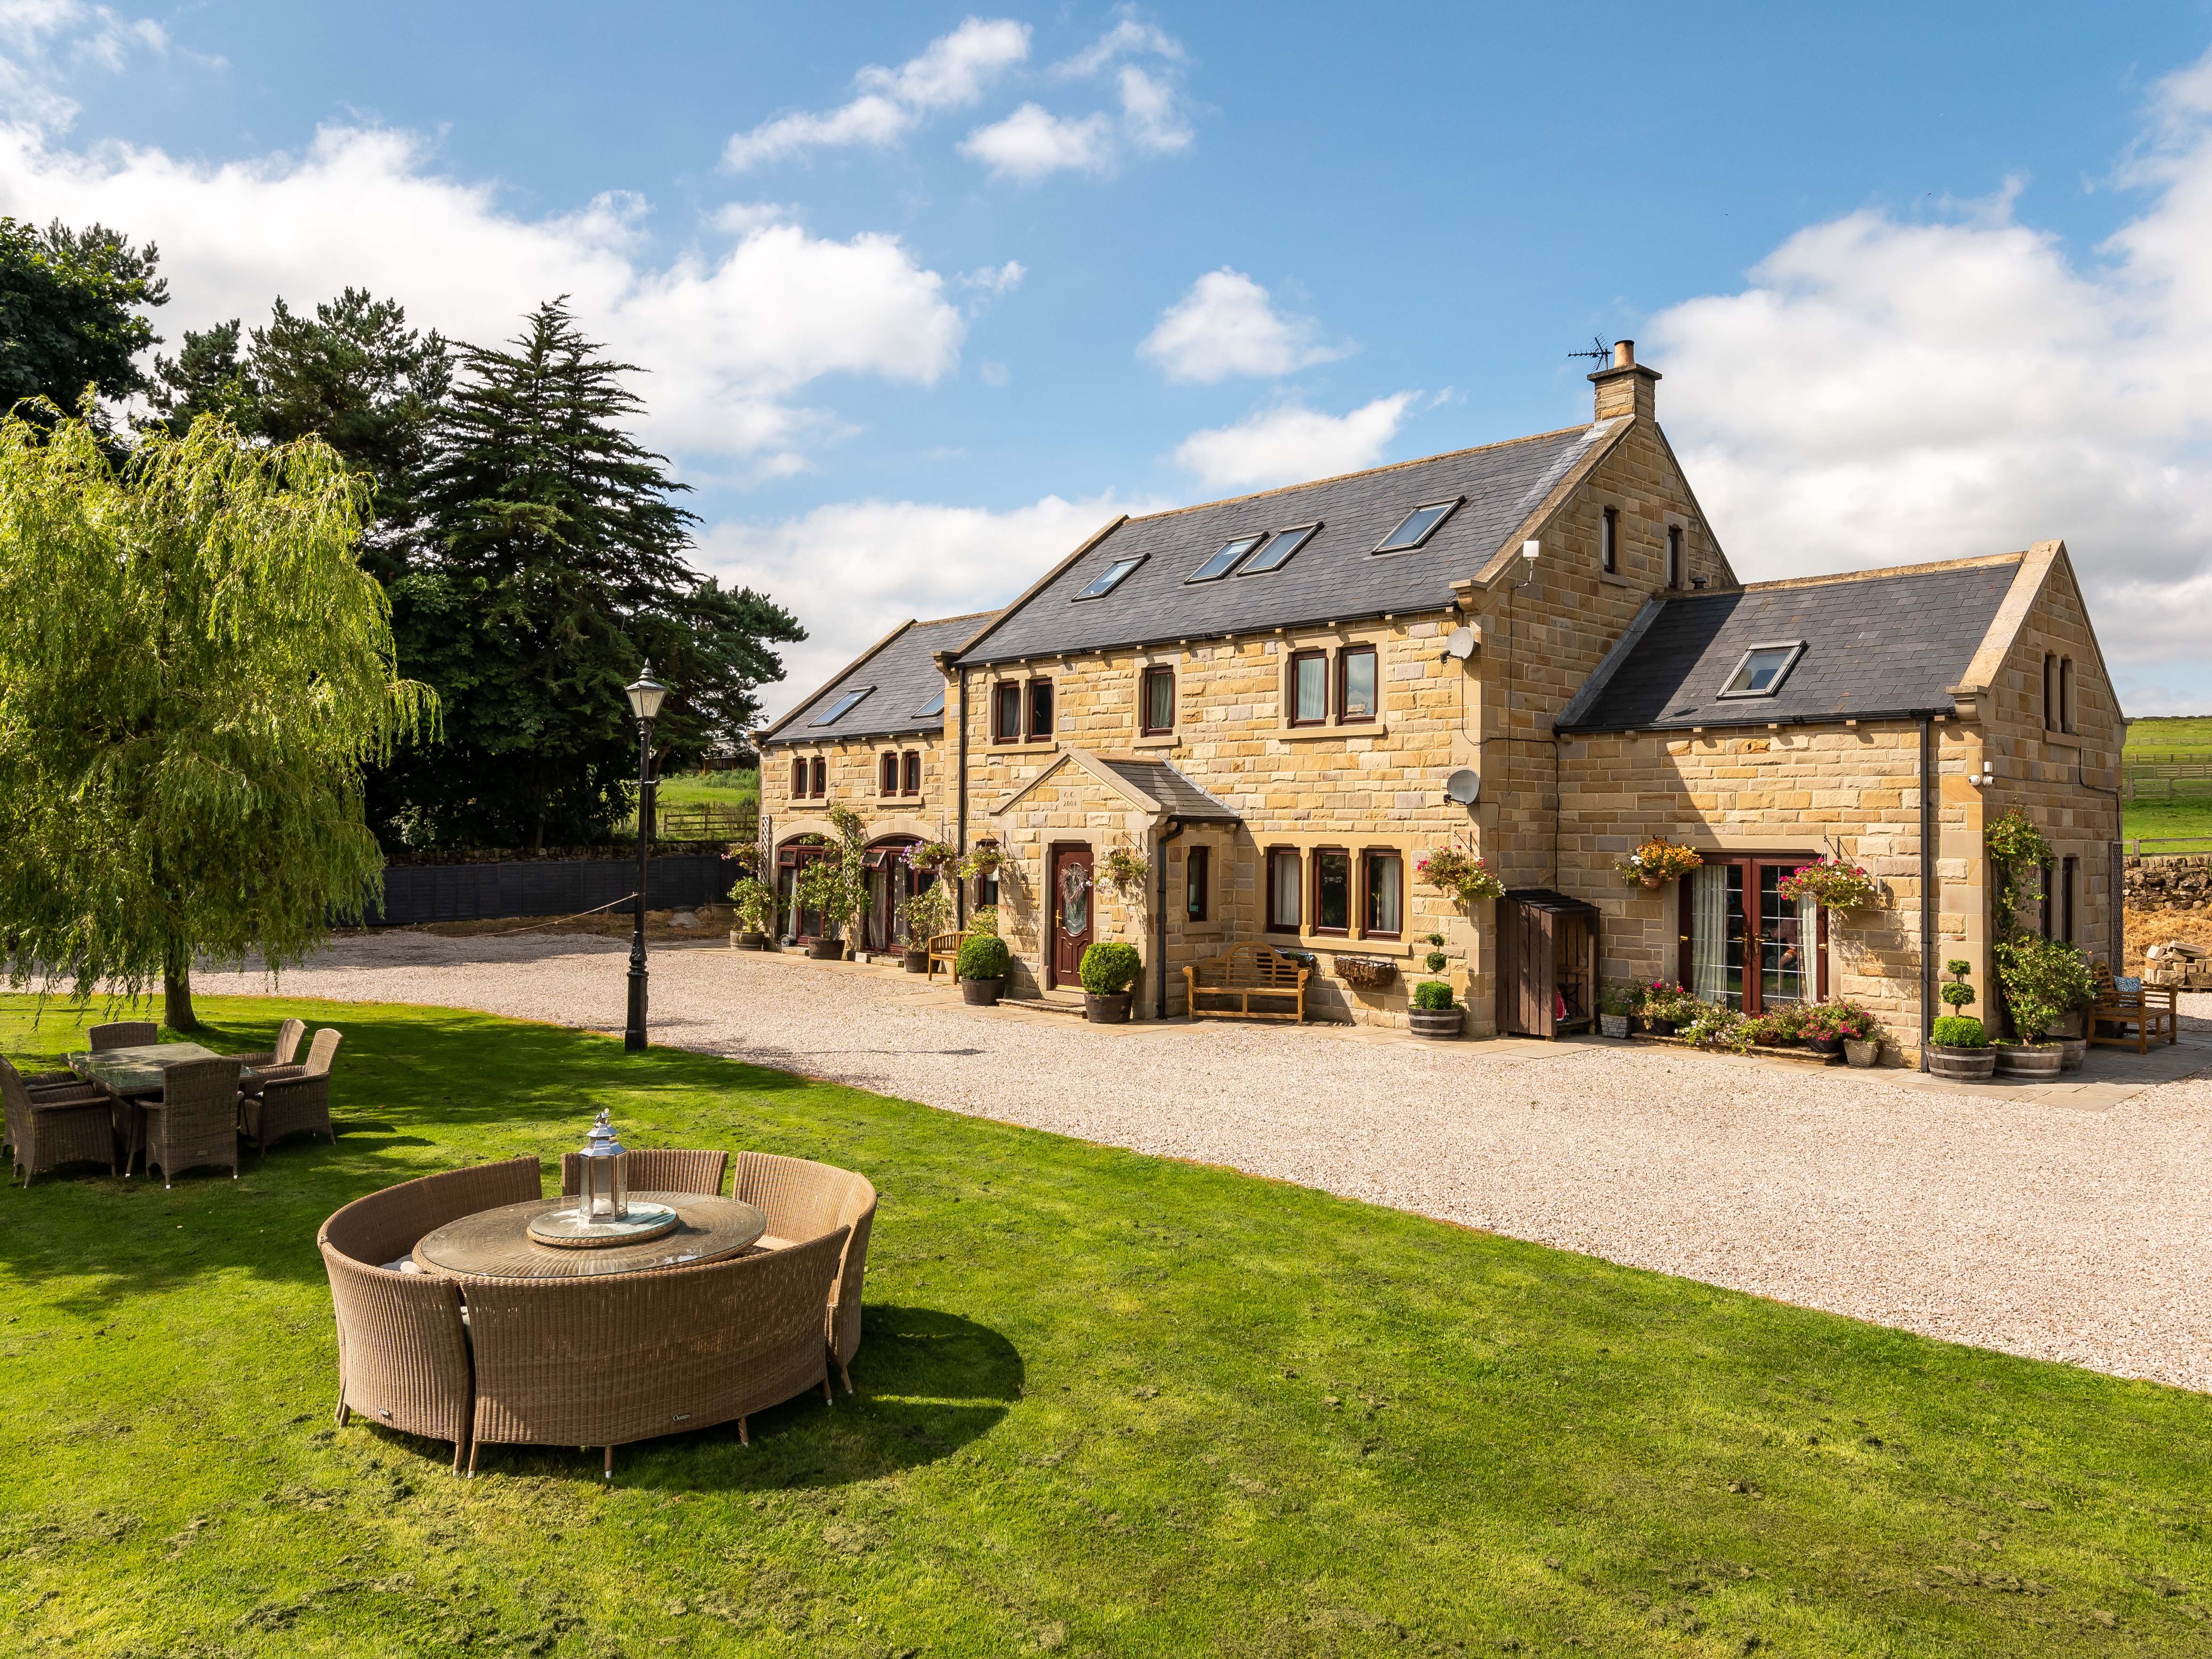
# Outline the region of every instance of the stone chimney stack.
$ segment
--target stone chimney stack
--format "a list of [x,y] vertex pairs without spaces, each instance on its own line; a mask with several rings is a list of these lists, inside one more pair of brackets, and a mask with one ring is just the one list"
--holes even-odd
[[1656,382],[1662,377],[1657,372],[1636,362],[1633,340],[1624,339],[1614,342],[1613,364],[1588,376],[1596,388],[1595,420],[1601,422],[1629,415],[1645,421],[1656,421]]

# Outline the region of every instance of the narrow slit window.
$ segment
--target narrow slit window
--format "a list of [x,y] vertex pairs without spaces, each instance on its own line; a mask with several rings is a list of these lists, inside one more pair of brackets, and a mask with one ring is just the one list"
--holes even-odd
[[1297,933],[1301,929],[1303,887],[1300,854],[1292,848],[1271,848],[1268,853],[1266,927],[1270,932]]
[[2075,942],[2075,908],[2079,861],[2077,856],[2067,855],[2061,861],[2060,881],[2060,939],[2069,944]]
[[1670,526],[1668,532],[1668,586],[1677,590],[1684,585],[1684,533],[1680,526]]
[[845,693],[840,696],[821,714],[811,722],[813,726],[821,726],[833,724],[856,706],[872,692],[874,688],[866,687]]
[[2045,730],[2057,730],[2056,699],[2055,684],[2057,659],[2054,654],[2045,653],[2043,658],[2042,671],[2042,719]]
[[1401,935],[1402,858],[1396,852],[1370,851],[1365,854],[1362,927],[1367,937],[1395,939]]
[[902,793],[908,795],[920,794],[921,787],[921,756],[917,750],[908,750],[902,756]]
[[1619,574],[1619,514],[1617,507],[1607,507],[1602,512],[1601,532],[1601,569],[1607,574]]
[[1412,510],[1373,551],[1378,554],[1414,550],[1424,544],[1459,505],[1461,497],[1421,505]]
[[1075,596],[1078,601],[1101,598],[1109,593],[1144,562],[1144,556],[1114,560],[1098,577]]
[[2060,657],[2058,667],[2058,729],[2065,734],[2075,732],[2075,683],[2074,662],[2070,657]]
[[1342,848],[1322,848],[1314,854],[1314,932],[1324,934],[1349,934],[1352,902],[1351,854]]
[[790,793],[793,799],[802,799],[807,794],[807,767],[805,760],[801,757],[794,757],[792,765],[792,778]]
[[1148,736],[1172,734],[1176,720],[1176,690],[1174,669],[1167,666],[1153,666],[1144,671],[1142,734]]
[[1048,739],[1052,735],[1054,725],[1054,683],[1049,678],[1030,681],[1028,687],[1028,737],[1033,741]]
[[1723,697],[1772,696],[1778,690],[1803,649],[1802,641],[1755,645],[1746,651],[1718,695]]
[[1021,734],[1022,689],[1018,682],[1006,681],[997,684],[993,689],[993,719],[992,740],[995,743],[1012,743],[1019,740]]
[[1327,653],[1318,651],[1293,653],[1290,667],[1292,714],[1290,723],[1294,726],[1324,725],[1328,720],[1328,675]]
[[1190,922],[1202,922],[1207,921],[1209,913],[1208,895],[1210,868],[1210,849],[1203,846],[1193,846],[1186,854],[1186,915]]
[[1185,580],[1189,583],[1209,581],[1225,576],[1249,554],[1267,539],[1264,533],[1246,536],[1229,541],[1209,557]]
[[1321,526],[1316,523],[1278,530],[1259,551],[1246,562],[1238,574],[1246,576],[1270,572],[1280,568],[1317,532]]
[[1379,708],[1376,654],[1373,647],[1346,648],[1339,656],[1339,698],[1338,718],[1340,723],[1368,722],[1376,719]]

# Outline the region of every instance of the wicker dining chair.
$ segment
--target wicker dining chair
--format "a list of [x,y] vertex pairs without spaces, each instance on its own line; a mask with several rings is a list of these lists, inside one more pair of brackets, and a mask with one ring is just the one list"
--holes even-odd
[[295,1074],[301,1068],[295,1065],[295,1059],[306,1030],[304,1021],[291,1017],[282,1021],[270,1050],[226,1055],[256,1071],[259,1076],[241,1085],[242,1093],[257,1093],[261,1085],[275,1076]]
[[[12,1076],[21,1084],[31,1101],[58,1095],[75,1095],[89,1088],[97,1089],[69,1072],[25,1073],[17,1069],[3,1057],[0,1057],[0,1073]],[[0,1133],[0,1150],[15,1148],[15,1120],[11,1116],[6,1120],[8,1127]]]
[[153,1045],[158,1041],[158,1025],[152,1021],[128,1021],[105,1024],[91,1027],[86,1035],[89,1048],[95,1052],[115,1048]]
[[790,1249],[663,1271],[567,1279],[463,1278],[475,1370],[470,1473],[483,1443],[602,1447],[608,1479],[618,1445],[736,1420],[741,1443],[750,1444],[747,1418],[817,1387],[830,1400],[826,1354],[821,1340],[823,1309],[847,1237],[842,1229]]
[[[720,1195],[729,1161],[726,1151],[642,1148],[629,1150],[622,1155],[626,1188],[632,1192],[661,1192]],[[563,1196],[574,1196],[581,1191],[581,1154],[570,1152],[562,1155],[562,1176]]]
[[258,1093],[241,1089],[240,1113],[245,1132],[264,1159],[268,1145],[297,1133],[319,1132],[326,1134],[334,1147],[336,1137],[329,1107],[331,1061],[343,1037],[340,1032],[325,1027],[316,1033],[305,1064],[259,1080]]
[[520,1158],[427,1176],[367,1195],[333,1212],[318,1233],[318,1243],[331,1282],[338,1347],[339,1394],[334,1419],[343,1427],[355,1413],[402,1432],[453,1443],[456,1473],[467,1448],[473,1392],[468,1341],[458,1284],[452,1279],[400,1271],[386,1264],[405,1260],[423,1235],[465,1215],[543,1197],[542,1171],[536,1158]]
[[161,1097],[143,1106],[146,1121],[144,1160],[148,1174],[157,1162],[163,1170],[165,1188],[170,1187],[176,1172],[197,1167],[228,1166],[234,1181],[239,1174],[239,1061],[218,1058],[171,1065],[164,1073]]
[[857,1173],[813,1161],[748,1151],[738,1156],[732,1195],[762,1209],[769,1221],[760,1245],[770,1250],[784,1249],[841,1226],[850,1230],[827,1312],[824,1338],[848,1392],[853,1391],[848,1365],[859,1350],[866,1253],[878,1200],[873,1186]]
[[49,1088],[33,1092],[13,1066],[0,1060],[0,1097],[4,1098],[5,1133],[11,1157],[11,1173],[20,1172],[26,1188],[37,1176],[75,1162],[105,1163],[112,1176],[118,1162],[106,1092],[87,1085],[73,1091]]

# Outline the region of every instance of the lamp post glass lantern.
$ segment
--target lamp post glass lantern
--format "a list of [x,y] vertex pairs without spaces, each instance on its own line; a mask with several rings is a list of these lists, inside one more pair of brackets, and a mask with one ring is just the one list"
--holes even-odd
[[611,1125],[609,1111],[599,1111],[580,1156],[580,1173],[577,1207],[579,1219],[587,1224],[602,1224],[628,1220],[629,1215],[623,1149]]
[[647,983],[645,938],[649,859],[656,784],[653,776],[651,730],[669,688],[655,679],[647,659],[638,679],[624,689],[639,727],[638,867],[634,910],[634,935],[629,975],[628,1017],[625,1032],[625,1050],[636,1053],[647,1048]]

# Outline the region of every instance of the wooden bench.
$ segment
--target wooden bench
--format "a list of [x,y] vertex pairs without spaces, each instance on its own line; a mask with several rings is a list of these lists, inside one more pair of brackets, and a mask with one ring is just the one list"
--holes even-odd
[[946,969],[949,976],[957,979],[957,962],[960,945],[965,936],[957,931],[932,935],[927,942],[927,963],[925,979],[933,979],[939,965],[942,963]]
[[[2097,1001],[2085,1012],[2083,1030],[2089,1043],[2133,1048],[2137,1054],[2147,1053],[2151,1042],[2162,1035],[2170,1044],[2178,1042],[2178,991],[2172,987],[2146,986],[2140,991],[2122,991],[2118,986],[2109,965],[2100,958],[2092,964],[2098,993]],[[2100,1024],[2120,1028],[2110,1035],[2100,1035]]]
[[[1267,945],[1243,943],[1219,955],[1185,967],[1188,1011],[1193,1017],[1219,1017],[1303,1021],[1306,982],[1311,971]],[[1258,1011],[1251,1006],[1254,999],[1290,1000],[1290,1011]],[[1236,999],[1236,1006],[1200,1006],[1200,999]]]

